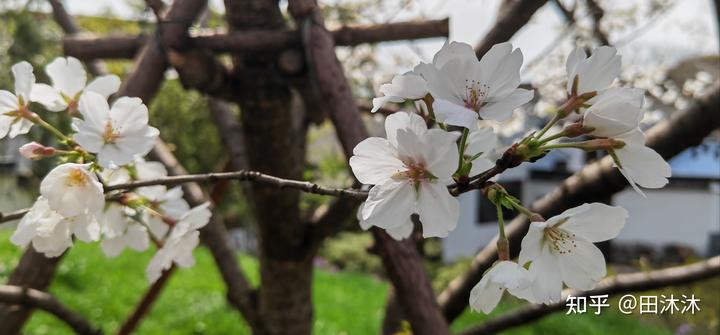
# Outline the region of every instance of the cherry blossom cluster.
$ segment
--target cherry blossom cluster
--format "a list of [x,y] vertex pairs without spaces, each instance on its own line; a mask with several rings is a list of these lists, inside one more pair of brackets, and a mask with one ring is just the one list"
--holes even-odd
[[[191,209],[183,199],[183,190],[178,187],[170,189],[163,185],[143,187],[132,191],[106,192],[105,187],[134,181],[155,179],[167,176],[167,172],[162,164],[141,159],[153,148],[160,131],[148,125],[149,117],[147,108],[139,98],[119,97],[110,105],[107,99],[121,87],[119,77],[112,75],[100,76],[87,84],[87,75],[81,63],[75,58],[55,58],[44,70],[53,85],[37,83],[30,63],[21,62],[12,66],[15,83],[15,93],[0,89],[0,139],[27,134],[35,124],[56,136],[56,144],[52,145],[30,142],[19,149],[22,156],[31,159],[53,158],[58,164],[45,176],[40,185],[40,195],[28,213],[23,217],[11,238],[12,243],[23,247],[31,244],[35,250],[49,257],[58,257],[71,247],[75,239],[85,242],[101,241],[102,250],[109,256],[116,256],[127,247],[139,251],[145,251],[152,241],[158,249],[146,270],[147,279],[152,283],[159,278],[162,271],[175,264],[182,267],[190,267],[194,262],[192,251],[198,244],[198,229],[207,224],[210,218],[209,203]],[[69,134],[64,133],[33,111],[38,106],[32,103],[38,103],[46,113],[62,113],[56,119],[71,118],[72,129]]]
[[[494,162],[497,139],[491,127],[511,118],[515,110],[533,99],[534,91],[521,88],[520,70],[523,60],[522,52],[508,43],[495,44],[479,61],[471,45],[449,41],[438,51],[431,63],[420,63],[412,71],[395,76],[390,83],[379,87],[383,96],[374,99],[372,112],[376,112],[387,103],[413,102],[416,110],[391,113],[385,120],[386,138],[371,137],[356,145],[349,164],[359,182],[371,186],[368,197],[358,211],[361,228],[380,227],[397,240],[409,237],[414,229],[412,217],[417,214],[424,237],[445,237],[456,227],[459,216],[459,203],[455,191],[496,168],[500,171],[540,159],[553,149],[574,148],[589,151],[604,150],[612,157],[614,164],[638,193],[643,194],[641,188],[662,188],[668,181],[670,168],[660,155],[645,145],[644,135],[639,126],[643,116],[643,90],[613,85],[620,73],[621,61],[616,49],[604,46],[595,49],[590,57],[579,47],[567,59],[567,100],[554,109],[554,117],[541,129],[530,133],[505,150],[501,158]],[[546,220],[528,209],[498,184],[487,180],[481,187],[484,194],[497,208],[499,223],[498,260],[471,291],[470,304],[473,309],[488,313],[494,309],[505,290],[518,297],[534,303],[552,303],[560,300],[563,284],[574,289],[589,290],[606,275],[605,259],[594,243],[617,237],[629,214],[625,209],[599,203],[583,204]],[[522,242],[518,261],[511,260],[502,215],[502,207],[519,211],[532,222]],[[570,140],[582,136],[581,142]]]

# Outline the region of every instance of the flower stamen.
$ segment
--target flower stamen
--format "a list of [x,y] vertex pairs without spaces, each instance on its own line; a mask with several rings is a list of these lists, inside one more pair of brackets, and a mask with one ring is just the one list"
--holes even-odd
[[575,242],[575,234],[567,232],[567,231],[556,226],[546,227],[544,231],[544,235],[550,242],[550,247],[556,252],[560,254],[567,254],[573,251],[577,246]]

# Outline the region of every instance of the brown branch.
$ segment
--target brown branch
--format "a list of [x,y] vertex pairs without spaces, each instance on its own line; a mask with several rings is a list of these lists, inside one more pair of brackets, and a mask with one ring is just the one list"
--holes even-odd
[[689,265],[673,267],[659,270],[616,275],[605,279],[594,289],[583,292],[572,290],[565,290],[560,302],[549,305],[533,305],[515,310],[487,321],[480,325],[462,332],[461,335],[474,335],[495,334],[502,331],[527,324],[550,314],[567,308],[565,301],[570,294],[577,297],[587,297],[595,295],[609,295],[650,290],[679,285],[683,285],[715,277],[720,275],[720,256],[716,256],[707,260]]
[[[194,48],[210,50],[216,52],[241,52],[245,53],[277,51],[288,48],[301,47],[301,38],[298,31],[287,29],[281,30],[265,30],[221,32],[210,30],[199,31],[190,36],[188,44]],[[448,19],[417,22],[403,22],[369,26],[346,26],[331,32],[333,38],[338,46],[355,46],[361,44],[440,37],[447,37],[449,32],[449,23]],[[81,59],[87,60],[105,58],[132,58],[151,38],[146,35],[128,36],[120,35],[101,37],[90,35],[81,35],[63,38],[63,47],[65,54]]]
[[158,279],[154,282],[152,284],[148,290],[143,296],[141,300],[128,318],[123,323],[117,334],[120,335],[128,335],[133,333],[136,329],[140,322],[149,311],[152,305],[159,295],[167,282],[176,269],[174,264],[167,270],[163,271]]
[[[716,84],[711,93],[697,100],[695,104],[686,110],[676,112],[667,119],[647,131],[647,145],[655,150],[667,160],[686,149],[700,144],[705,137],[720,126],[720,113],[716,113],[720,105],[720,85]],[[545,217],[553,216],[569,208],[585,203],[605,199],[625,188],[628,183],[614,167],[609,156],[599,161],[588,165],[567,179],[551,193],[533,203],[531,209]],[[450,282],[447,288],[439,295],[438,300],[448,321],[452,321],[462,313],[467,306],[470,290],[481,279],[482,275],[497,259],[497,250],[493,241],[475,256],[468,271]],[[528,228],[528,223],[521,215],[506,226],[506,233],[511,245],[511,254],[517,255],[521,240]]]
[[[350,158],[354,147],[368,136],[340,63],[335,53],[335,44],[332,35],[325,28],[315,0],[290,0],[289,10],[301,31],[305,30],[307,41],[305,47],[312,74],[311,80],[315,80],[321,97],[326,104],[346,157]],[[384,267],[396,291],[415,333],[420,335],[427,334],[440,335],[449,333],[448,326],[439,310],[428,278],[425,272],[422,261],[413,241],[407,240],[400,242],[395,241],[380,229],[373,227],[372,231],[376,244],[376,248],[381,256]]]
[[169,185],[205,181],[213,182],[225,179],[243,181],[251,181],[267,185],[274,186],[281,189],[287,188],[300,190],[309,193],[340,197],[348,197],[362,200],[367,197],[367,192],[353,189],[333,188],[324,187],[310,182],[286,179],[273,176],[254,171],[250,171],[240,170],[240,171],[198,174],[179,175],[149,180],[136,181],[123,184],[114,185],[105,187],[106,192],[118,190],[124,190],[147,186],[160,185]]
[[598,40],[601,45],[610,45],[608,38],[606,33],[601,29],[600,24],[605,12],[595,0],[586,0],[586,3],[591,15],[593,18],[593,34]]
[[41,309],[53,315],[68,325],[78,334],[95,335],[103,333],[100,330],[95,328],[82,316],[71,310],[58,301],[55,297],[48,293],[35,289],[11,285],[0,285],[0,302],[12,305],[16,305]]
[[478,58],[482,57],[493,45],[510,40],[513,35],[528,23],[534,13],[546,3],[546,0],[509,0],[505,8],[499,16],[495,24],[485,35],[481,42],[476,46],[475,51]]

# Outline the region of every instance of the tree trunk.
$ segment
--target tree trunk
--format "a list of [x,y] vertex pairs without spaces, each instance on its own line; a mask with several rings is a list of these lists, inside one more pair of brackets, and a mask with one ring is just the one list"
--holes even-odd
[[[51,258],[47,258],[42,254],[37,252],[30,246],[26,250],[17,266],[11,274],[7,284],[31,288],[44,291],[50,284],[62,256]],[[32,309],[22,307],[14,305],[8,305],[0,304],[0,334],[19,334],[22,327],[31,314]]]
[[[301,335],[312,333],[313,308],[312,303],[312,261],[314,253],[305,239],[307,226],[300,218],[299,201],[299,192],[291,190],[281,190],[270,186],[251,184],[253,207],[258,226],[261,285],[258,294],[258,312],[265,326],[263,330],[254,329],[256,333]],[[246,54],[233,57],[236,75],[249,78],[236,98],[241,110],[241,121],[250,169],[290,179],[301,179],[304,162],[305,127],[306,121],[302,109],[293,108],[293,93],[277,68],[277,56]],[[225,0],[226,13],[231,32],[252,29],[285,29],[286,25],[276,1],[263,0],[244,1],[234,0]]]

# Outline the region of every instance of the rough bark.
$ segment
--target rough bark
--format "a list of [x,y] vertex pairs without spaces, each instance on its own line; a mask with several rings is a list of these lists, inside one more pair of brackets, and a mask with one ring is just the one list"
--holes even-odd
[[[688,148],[700,144],[707,135],[720,126],[720,113],[717,112],[720,107],[720,87],[716,84],[710,93],[700,99],[688,109],[674,113],[666,120],[651,128],[647,133],[647,145],[655,150],[667,160]],[[552,192],[532,204],[531,209],[547,218],[579,204],[605,199],[627,187],[627,182],[612,164],[610,156],[597,162],[586,166],[580,171],[568,178]],[[490,242],[474,259],[469,270],[453,280],[445,290],[439,295],[438,300],[445,316],[450,322],[459,316],[467,307],[470,291],[481,278],[483,274],[497,259],[497,252],[494,242]],[[506,227],[506,233],[511,245],[511,257],[517,256],[520,243],[528,228],[528,222],[520,215]]]
[[[259,234],[259,254],[261,283],[258,293],[258,312],[267,327],[261,332],[254,329],[255,333],[272,334],[311,334],[313,317],[312,296],[312,264],[313,254],[306,245],[304,238],[307,226],[300,219],[298,191],[282,190],[266,185],[253,184],[248,187],[252,190],[253,206]],[[276,69],[277,55],[237,54],[232,58],[236,72],[252,78],[234,100],[239,104],[241,111],[241,122],[249,165],[253,170],[289,179],[300,179],[304,162],[304,146],[305,128],[297,125],[304,122],[303,115],[294,115],[291,90]],[[231,32],[261,29],[273,30],[285,29],[285,22],[276,2],[265,0],[244,1],[225,0],[226,16]]]
[[59,319],[64,322],[78,334],[87,335],[95,335],[103,333],[98,329],[94,328],[84,317],[67,308],[51,295],[45,292],[31,288],[8,285],[0,285],[0,301],[13,304],[41,309],[52,314]]
[[462,335],[475,335],[494,334],[515,327],[527,324],[550,314],[567,308],[565,300],[569,294],[578,297],[587,297],[595,295],[607,295],[612,296],[624,293],[644,291],[678,285],[684,285],[714,277],[720,276],[720,255],[692,265],[680,266],[659,270],[626,274],[622,274],[607,278],[590,291],[580,292],[572,290],[565,290],[560,302],[549,305],[533,305],[515,310],[460,333]]
[[476,55],[480,58],[495,44],[509,41],[512,36],[524,26],[526,25],[536,11],[548,1],[544,0],[510,0],[503,6],[503,10],[500,13],[494,26],[486,33],[484,37],[475,49]]
[[[216,52],[236,52],[249,53],[278,51],[289,48],[296,48],[301,46],[301,37],[298,31],[289,29],[273,30],[234,31],[226,32],[211,30],[200,31],[191,35],[188,43],[194,48],[201,49],[207,49]],[[345,26],[331,32],[336,44],[340,46],[353,46],[366,43],[371,43],[439,37],[447,37],[449,30],[449,19],[416,22],[403,22],[366,26]],[[125,59],[134,57],[138,52],[151,38],[147,35],[143,34],[132,36],[123,35],[97,36],[86,34],[66,37],[63,41],[63,47],[65,54],[84,60],[117,58]]]
[[[36,252],[30,245],[23,254],[18,264],[13,270],[7,284],[40,290],[46,290],[51,282],[62,255],[54,258],[46,258],[43,254]],[[13,305],[0,304],[0,334],[15,334],[19,333],[22,327],[32,313],[32,309],[21,306]]]

